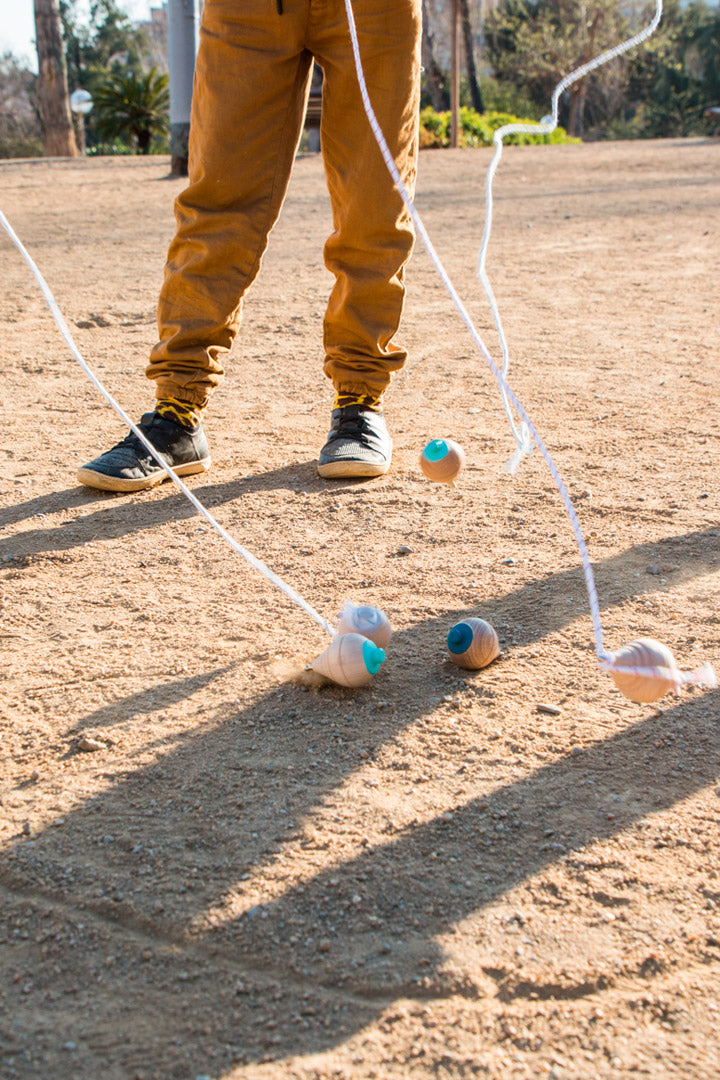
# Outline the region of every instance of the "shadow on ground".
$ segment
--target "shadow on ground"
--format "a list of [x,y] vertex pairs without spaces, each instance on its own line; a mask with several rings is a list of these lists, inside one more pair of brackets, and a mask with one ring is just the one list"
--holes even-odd
[[[504,970],[489,969],[476,976],[447,967],[436,937],[569,853],[632,828],[646,815],[670,807],[719,778],[720,750],[708,719],[720,701],[720,693],[692,699],[506,785],[488,787],[488,795],[406,828],[387,827],[387,841],[359,846],[353,805],[341,788],[375,753],[428,714],[406,712],[410,673],[401,666],[383,692],[389,706],[358,731],[351,695],[335,687],[312,693],[295,683],[261,697],[242,712],[225,705],[154,764],[127,772],[115,784],[36,836],[17,838],[6,847],[1,878],[9,917],[42,911],[48,933],[5,954],[14,1023],[6,1025],[8,1076],[32,1077],[34,1064],[66,1042],[73,1076],[96,1076],[100,1060],[114,1062],[108,1076],[185,1077],[202,1073],[218,1079],[234,1064],[321,1052],[342,1042],[374,1020],[397,998],[514,993]],[[398,652],[417,648],[417,635],[434,628],[424,624],[398,635]],[[325,834],[311,823],[330,806],[334,833]],[[164,688],[177,699],[190,688],[181,681]],[[33,972],[27,983],[18,968],[24,955]],[[353,848],[343,855],[343,836]]]
[[[60,1046],[68,1045],[68,1075],[105,1078],[221,1076],[234,1064],[322,1052],[348,1039],[401,997],[513,995],[511,974],[497,967],[471,974],[448,966],[437,937],[571,852],[627,830],[649,814],[672,806],[719,777],[720,748],[708,732],[720,693],[684,700],[673,708],[505,785],[496,786],[489,754],[479,763],[489,771],[488,795],[402,829],[386,821],[383,842],[358,843],[357,808],[342,789],[382,748],[392,748],[407,727],[426,723],[436,704],[411,712],[413,672],[406,660],[426,653],[467,610],[441,612],[395,635],[383,689],[384,709],[374,708],[374,689],[365,692],[362,724],[352,706],[359,697],[331,686],[317,693],[293,683],[259,697],[242,711],[228,704],[202,716],[202,728],[157,745],[157,763],[108,775],[109,787],[37,835],[17,837],[5,849],[0,879],[5,893],[5,917],[20,925],[34,913],[49,929],[38,939],[17,935],[4,955],[13,1021],[0,1021],[9,1077],[35,1077]],[[75,488],[31,500],[5,513],[3,524],[66,507],[89,511],[71,522],[35,528],[0,543],[0,554],[17,562],[194,516],[193,508],[174,495],[130,502]],[[651,559],[676,563],[671,585],[711,572],[718,556],[710,528],[636,547],[595,564],[602,604],[606,606],[659,587],[659,579],[643,572]],[[540,640],[574,622],[585,591],[579,567],[536,580],[488,601],[482,615],[514,626],[518,646]],[[70,726],[68,733],[144,718],[192,696],[226,673],[224,668],[177,679],[105,705]],[[194,490],[210,508],[238,499],[246,492],[282,487],[324,490],[310,463]],[[316,823],[330,807],[334,832],[326,836]],[[458,772],[477,766],[458,759]],[[474,702],[482,724],[482,694]]]

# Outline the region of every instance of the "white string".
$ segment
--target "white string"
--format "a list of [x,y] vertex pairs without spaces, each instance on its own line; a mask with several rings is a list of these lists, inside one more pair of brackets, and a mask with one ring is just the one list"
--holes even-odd
[[[507,468],[512,472],[533,441],[537,446],[548,467],[566,509],[576,540],[582,563],[592,620],[597,658],[603,671],[616,671],[654,678],[666,678],[654,668],[629,668],[614,664],[615,654],[606,651],[603,642],[603,633],[598,596],[586,543],[570,496],[550,454],[524,407],[507,382],[505,371],[499,369],[471,319],[431,241],[423,222],[403,181],[379,124],[370,99],[364,74],[352,4],[352,0],[344,0],[357,76],[365,112],[388,170],[428,253],[455,306],[498,383],[503,400],[511,402],[523,422],[518,434],[508,409],[508,415],[518,446]],[[574,71],[559,83],[553,95],[553,114],[551,131],[557,122],[558,98],[565,88],[588,72],[646,38],[657,27],[662,11],[662,0],[658,0],[655,18],[643,31]],[[714,687],[718,684],[710,664],[696,671],[687,673],[674,671],[673,680],[676,687],[685,682]],[[496,132],[495,139],[510,129],[537,132],[542,125],[507,125]],[[492,211],[491,185],[487,187],[490,197],[486,213],[486,233],[489,240]]]
[[[493,180],[500,162],[505,137],[514,134],[529,134],[534,135],[551,134],[558,125],[559,98],[566,89],[589,73],[644,41],[655,31],[662,17],[662,0],[656,0],[655,15],[649,24],[633,36],[596,57],[571,72],[558,83],[553,92],[551,115],[542,119],[539,123],[513,123],[502,126],[495,131],[493,139],[495,151],[486,176],[486,216],[479,258],[478,275],[488,300],[501,348],[503,360],[502,375],[506,380],[509,368],[509,352],[496,300],[486,270],[486,257],[491,233],[493,204],[492,189]],[[505,387],[501,382],[500,387],[501,397],[510,426],[518,447],[507,465],[508,472],[514,473],[523,457],[533,449],[527,425],[522,424],[519,433],[516,428]]]
[[[627,668],[614,664],[615,655],[604,650],[598,598],[586,544],[570,497],[549,453],[528,415],[506,380],[508,357],[498,311],[484,268],[491,227],[492,209],[491,185],[502,150],[502,138],[511,132],[548,133],[557,125],[558,100],[563,90],[592,70],[642,41],[652,33],[658,24],[662,13],[662,0],[657,0],[656,14],[651,24],[638,34],[577,69],[560,82],[553,93],[552,116],[548,121],[530,125],[506,125],[495,133],[496,152],[488,175],[485,231],[480,259],[480,278],[489,290],[488,295],[503,349],[503,370],[499,370],[465,308],[432,244],[422,221],[406,189],[377,120],[369,98],[361,61],[351,0],[345,0],[346,9],[356,69],[365,111],[387,167],[421,238],[442,280],[472,337],[497,380],[510,424],[518,446],[508,466],[512,473],[534,441],[546,462],[566,508],[577,542],[584,571],[594,630],[597,656],[602,670],[615,671],[668,680],[669,668]],[[230,536],[161,457],[152,445],[106,389],[82,357],[50,290],[36,265],[10,225],[1,209],[0,222],[35,277],[53,317],[71,352],[91,381],[194,507],[244,560],[287,596],[334,638],[336,630],[296,592],[264,564]],[[670,671],[675,689],[688,682],[708,686],[718,685],[711,665],[707,664],[693,672]],[[523,422],[518,433],[508,406],[510,401]]]
[[41,290],[52,315],[72,354],[91,381],[188,500],[230,546],[237,553],[252,567],[274,585],[307,614],[332,637],[336,637],[336,631],[309,603],[261,561],[234,539],[217,521],[160,455],[153,445],[133,422],[100,381],[83,358],[72,336],[52,293],[35,263],[17,236],[4,213],[0,209],[0,223],[26,262]]

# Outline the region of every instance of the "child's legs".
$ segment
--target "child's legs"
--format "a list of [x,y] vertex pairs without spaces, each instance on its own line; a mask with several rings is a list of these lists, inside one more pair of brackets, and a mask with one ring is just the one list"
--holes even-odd
[[[361,393],[381,394],[393,372],[404,364],[406,352],[391,342],[400,322],[404,298],[403,272],[413,246],[412,223],[384,162],[364,110],[353,59],[343,0],[334,0],[316,27],[311,20],[309,43],[324,68],[322,144],[335,228],[325,247],[325,262],[336,278],[325,317],[325,372],[339,389]],[[420,0],[355,0],[354,6],[361,57],[371,103],[405,185],[413,194],[417,160],[420,77]]]
[[301,132],[312,58],[303,46],[308,4],[294,2],[282,16],[270,0],[206,0],[196,69],[190,140],[189,186],[176,200],[177,233],[170,247],[158,309],[160,340],[153,350],[146,375],[157,382],[157,396],[181,399],[202,406],[223,375],[220,357],[230,348],[239,327],[242,297],[258,271],[269,233],[280,211]]

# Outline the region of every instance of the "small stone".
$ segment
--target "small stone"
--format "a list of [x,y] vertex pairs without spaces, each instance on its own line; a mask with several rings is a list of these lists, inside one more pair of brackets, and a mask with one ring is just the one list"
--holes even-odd
[[331,943],[329,939],[322,939],[319,943],[318,948],[320,952],[325,953],[329,952],[331,948]]
[[405,544],[397,546],[396,553],[399,555],[407,555],[413,553],[413,549]]
[[503,560],[504,565],[514,565],[516,560],[512,557],[508,557]]
[[536,706],[538,712],[554,716],[560,715],[562,711],[560,707],[552,704],[539,702]]
[[77,748],[84,752],[93,752],[106,749],[106,744],[96,739],[86,736],[82,736],[77,743]]

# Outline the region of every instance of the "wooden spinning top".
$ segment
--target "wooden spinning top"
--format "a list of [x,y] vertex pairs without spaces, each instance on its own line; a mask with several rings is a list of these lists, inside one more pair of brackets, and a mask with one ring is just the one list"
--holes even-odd
[[348,687],[358,687],[369,683],[385,660],[385,653],[370,640],[357,633],[345,633],[335,637],[323,653],[308,666],[315,671],[337,684]]
[[357,605],[348,600],[341,612],[336,625],[338,634],[357,633],[370,640],[381,649],[386,649],[392,635],[392,630],[388,617],[381,609],[367,605]]
[[[614,665],[630,668],[664,668],[673,673],[677,671],[676,662],[670,649],[662,643],[650,638],[642,638],[631,642],[613,654],[612,661]],[[611,670],[610,674],[617,688],[629,699],[638,703],[648,703],[658,700],[677,685],[675,680],[662,677],[662,675],[623,673]]]
[[420,457],[420,467],[424,475],[431,481],[445,483],[454,486],[454,482],[465,466],[465,455],[461,446],[451,440],[437,439],[427,444]]
[[487,666],[501,654],[498,637],[493,627],[484,620],[471,617],[454,625],[448,633],[447,644],[451,661],[461,667],[471,670],[478,670]]

